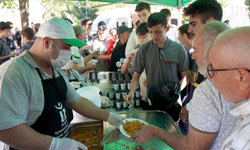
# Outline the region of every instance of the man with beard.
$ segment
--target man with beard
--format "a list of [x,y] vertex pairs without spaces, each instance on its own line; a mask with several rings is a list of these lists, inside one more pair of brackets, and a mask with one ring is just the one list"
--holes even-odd
[[[186,8],[184,8],[184,15],[188,16],[189,18],[189,26],[188,33],[194,36],[202,25],[208,22],[216,20],[219,21],[223,20],[222,19],[222,15],[223,13],[221,5],[216,1],[214,0],[197,0]],[[201,82],[205,80],[205,77],[201,74],[199,69],[203,69],[198,67],[197,63],[194,63],[192,67],[193,76],[195,79],[194,88],[198,87],[198,86]],[[183,122],[188,122],[188,112],[185,105],[182,109],[180,116]],[[194,52],[192,55],[192,60],[197,60],[197,53]],[[185,101],[188,102],[192,99],[192,96],[186,98]],[[208,46],[212,45],[210,44],[212,43],[207,43]],[[207,71],[205,70],[201,70],[205,73]],[[199,57],[203,59],[203,56]]]
[[87,117],[99,120],[108,121],[110,124],[118,126],[119,123],[123,124],[122,117],[116,114],[99,108],[86,98],[82,97],[73,89],[61,67],[65,66],[70,59],[71,55],[70,46],[82,47],[86,44],[76,38],[72,25],[67,21],[57,18],[53,18],[46,22],[40,27],[34,44],[29,51],[25,51],[22,55],[15,59],[10,60],[0,66],[0,122],[0,140],[12,147],[17,149],[27,149],[31,150],[40,149],[58,150],[82,149],[87,150],[87,147],[77,141],[67,138],[68,132],[68,123],[65,111],[66,104],[77,112]]
[[[227,109],[231,109],[236,107],[237,105],[224,101],[222,96],[214,86],[213,82],[207,80],[203,82],[197,87],[194,93],[192,101],[186,106],[189,111],[189,131],[187,136],[174,134],[170,133],[155,126],[151,125],[145,125],[136,133],[132,137],[135,141],[139,143],[143,143],[148,141],[154,138],[158,138],[166,143],[176,150],[189,149],[208,149],[217,150],[221,148],[223,142],[237,127],[241,121],[241,119],[230,114]],[[216,21],[212,21],[201,26],[201,27],[195,36],[193,45],[194,47],[194,52],[197,56],[197,62],[204,76],[207,76],[205,71],[208,64],[207,56],[215,38],[216,38],[218,34],[227,29],[228,29],[227,25],[221,22]]]

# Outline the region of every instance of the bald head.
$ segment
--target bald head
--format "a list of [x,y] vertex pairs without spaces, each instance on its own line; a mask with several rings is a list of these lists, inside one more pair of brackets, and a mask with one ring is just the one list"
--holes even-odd
[[249,60],[250,52],[250,27],[240,27],[242,28],[237,28],[228,30],[220,34],[215,40],[213,46],[213,51],[218,50],[217,56],[221,58],[221,63],[227,67],[242,68],[246,68],[250,69],[250,58]]
[[224,97],[228,101],[236,103],[243,101],[250,98],[250,65],[249,67],[250,61],[249,57],[250,55],[250,27],[239,27],[241,28],[230,29],[223,32],[216,38],[208,58],[209,62],[215,70],[218,69],[230,69],[232,70],[216,71],[213,72],[213,78],[208,78],[214,82],[215,86]]

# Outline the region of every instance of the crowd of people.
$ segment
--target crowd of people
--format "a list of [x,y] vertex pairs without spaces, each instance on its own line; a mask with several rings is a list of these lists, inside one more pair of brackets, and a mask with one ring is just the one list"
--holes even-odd
[[[171,10],[163,9],[159,12],[151,13],[150,4],[143,2],[138,3],[134,9],[138,17],[133,28],[123,25],[109,29],[103,20],[98,23],[97,33],[92,36],[91,31],[93,23],[90,19],[82,19],[79,25],[75,25],[69,18],[62,19],[56,18],[51,19],[42,24],[35,24],[33,28],[27,27],[12,34],[13,23],[9,22],[0,22],[0,136],[0,140],[6,144],[6,149],[88,149],[83,144],[67,138],[68,132],[68,126],[73,118],[72,109],[87,117],[107,121],[112,125],[123,124],[123,116],[98,108],[87,99],[80,96],[75,90],[87,85],[87,74],[91,71],[119,71],[123,74],[129,72],[133,72],[129,93],[123,98],[129,105],[133,105],[134,94],[139,83],[140,84],[141,100],[141,109],[146,110],[159,110],[167,112],[181,129],[183,135],[170,133],[156,126],[148,124],[143,126],[130,138],[139,143],[144,143],[156,138],[161,140],[176,150],[191,149],[228,149],[232,150],[245,149],[250,149],[249,119],[250,113],[250,69],[248,65],[250,31],[250,27],[241,27],[230,29],[228,25],[222,21],[223,11],[220,3],[215,0],[196,0],[187,7],[183,9],[184,15],[189,17],[189,23],[181,25],[178,29],[171,22]],[[180,94],[181,104],[177,101]]]

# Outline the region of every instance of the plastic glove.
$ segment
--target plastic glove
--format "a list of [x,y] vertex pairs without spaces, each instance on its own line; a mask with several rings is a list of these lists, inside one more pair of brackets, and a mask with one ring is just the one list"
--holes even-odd
[[49,150],[79,150],[79,148],[83,150],[88,150],[88,148],[86,146],[79,142],[68,138],[59,138],[53,137],[53,139],[50,146]]
[[124,121],[125,117],[123,117],[115,113],[111,112],[110,113],[108,120],[108,123],[116,127],[120,126],[118,125],[120,124],[124,125],[123,119]]
[[80,86],[81,82],[70,82],[71,86],[75,89],[80,88]]

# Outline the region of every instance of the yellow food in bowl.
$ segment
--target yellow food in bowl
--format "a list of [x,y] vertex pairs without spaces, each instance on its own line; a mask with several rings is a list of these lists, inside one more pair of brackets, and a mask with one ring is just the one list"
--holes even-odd
[[123,128],[127,134],[131,136],[132,135],[138,131],[138,129],[139,129],[146,123],[141,123],[141,122],[137,120],[132,120],[134,121],[126,121],[126,122],[123,126]]

